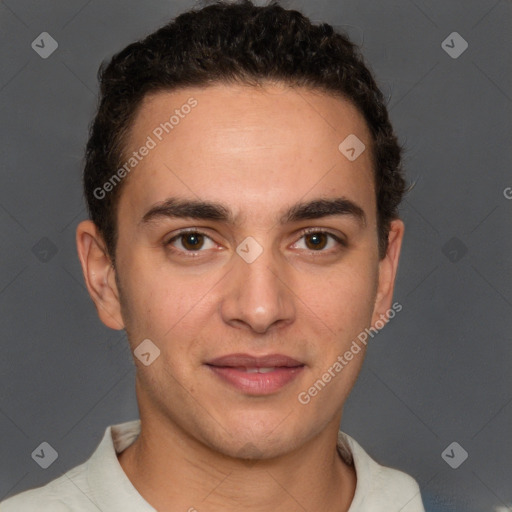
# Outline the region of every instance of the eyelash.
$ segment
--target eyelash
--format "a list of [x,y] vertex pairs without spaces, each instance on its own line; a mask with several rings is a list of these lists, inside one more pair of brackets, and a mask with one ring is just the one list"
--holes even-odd
[[[190,228],[181,231],[177,234],[165,242],[164,246],[168,247],[173,252],[181,255],[186,254],[188,255],[184,257],[197,257],[198,254],[205,251],[201,250],[197,251],[185,251],[174,248],[171,244],[176,240],[185,235],[190,234],[198,234],[203,235],[211,240],[211,237],[206,233],[198,229]],[[301,232],[299,240],[305,236],[311,234],[326,234],[336,241],[341,246],[347,248],[347,243],[342,238],[328,231],[317,228],[307,228]],[[319,254],[324,253],[328,254],[332,253],[332,249],[330,250],[323,250],[315,251],[313,250],[307,251],[314,254],[317,253]]]

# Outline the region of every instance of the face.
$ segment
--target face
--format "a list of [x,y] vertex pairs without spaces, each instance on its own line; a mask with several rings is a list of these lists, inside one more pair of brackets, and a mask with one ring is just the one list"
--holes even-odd
[[[360,334],[389,309],[404,224],[393,222],[387,257],[379,260],[375,190],[371,162],[371,137],[364,120],[351,103],[321,93],[271,84],[262,89],[243,86],[218,85],[152,94],[145,99],[135,119],[128,141],[126,159],[137,150],[140,159],[124,182],[117,213],[119,233],[115,272],[102,257],[100,237],[88,220],[81,224],[77,233],[78,247],[88,287],[105,325],[127,331],[132,351],[149,338],[150,361],[158,348],[160,354],[147,366],[137,359],[137,390],[141,420],[179,429],[217,451],[234,457],[251,451],[271,457],[291,451],[331,425],[339,426],[343,404],[358,375],[364,356],[364,345],[340,371],[332,370]],[[355,160],[347,158],[338,145],[352,133],[367,147]],[[161,128],[178,109],[172,128]],[[317,392],[307,392],[317,382]],[[209,203],[198,207],[188,202]]]

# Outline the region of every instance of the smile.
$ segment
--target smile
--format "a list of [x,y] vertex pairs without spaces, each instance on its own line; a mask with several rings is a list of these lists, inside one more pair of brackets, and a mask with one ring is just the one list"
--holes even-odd
[[275,393],[297,378],[306,366],[295,359],[283,355],[277,354],[260,357],[244,354],[233,354],[212,360],[205,365],[224,383],[246,394],[253,395],[269,395]]

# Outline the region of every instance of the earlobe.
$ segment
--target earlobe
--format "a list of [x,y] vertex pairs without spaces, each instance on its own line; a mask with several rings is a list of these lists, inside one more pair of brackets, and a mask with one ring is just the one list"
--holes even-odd
[[405,228],[403,221],[396,219],[391,222],[390,229],[388,236],[388,245],[385,257],[379,263],[379,272],[378,285],[375,304],[372,321],[372,325],[385,314],[390,309],[393,297],[394,286]]
[[102,237],[94,223],[90,219],[82,222],[77,226],[76,237],[77,249],[87,289],[95,305],[101,321],[108,327],[118,330],[124,329],[124,324],[121,313],[118,289],[115,281],[114,268],[105,248]]

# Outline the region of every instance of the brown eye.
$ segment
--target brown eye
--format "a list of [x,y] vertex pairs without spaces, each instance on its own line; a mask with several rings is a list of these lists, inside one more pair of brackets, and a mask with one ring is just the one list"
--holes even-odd
[[204,242],[204,235],[197,233],[188,233],[180,235],[181,241],[182,239],[182,244],[185,249],[193,251],[201,248]]
[[[347,246],[346,242],[341,238],[332,233],[316,229],[317,230],[310,230],[304,231],[300,240],[304,239],[304,249],[311,252],[328,253],[335,251]],[[301,242],[298,242],[294,245],[296,246]]]
[[311,241],[311,243],[306,242],[307,247],[312,250],[320,250],[324,249],[327,244],[328,240],[328,234],[324,232],[316,232],[310,233],[305,235],[305,239]]
[[[185,231],[187,232],[182,232],[168,240],[165,245],[170,247],[173,252],[182,253],[205,252],[204,249],[214,248],[215,244],[208,235],[197,231]],[[209,241],[210,246],[207,245]]]

